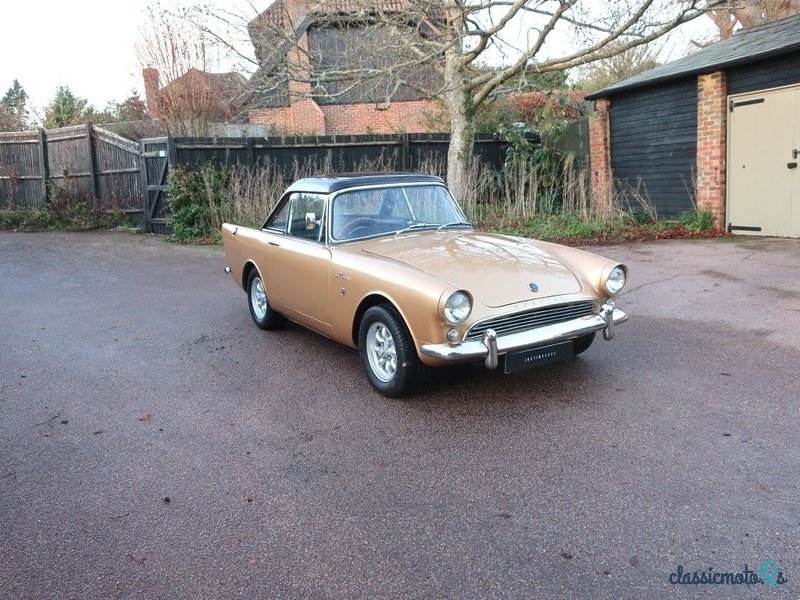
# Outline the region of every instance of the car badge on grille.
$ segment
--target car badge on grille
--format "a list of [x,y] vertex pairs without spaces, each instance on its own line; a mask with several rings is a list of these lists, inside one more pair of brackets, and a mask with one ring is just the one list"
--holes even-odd
[[533,292],[538,292],[540,288],[539,287],[536,283],[532,282],[528,284],[529,289]]

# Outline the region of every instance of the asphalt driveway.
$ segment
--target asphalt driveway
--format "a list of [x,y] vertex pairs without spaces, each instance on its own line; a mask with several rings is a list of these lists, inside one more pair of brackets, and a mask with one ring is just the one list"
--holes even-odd
[[668,578],[679,566],[688,571],[738,571],[776,560],[786,579],[780,597],[800,597],[800,240],[746,239],[657,243],[601,248],[600,252],[630,264],[630,289],[619,302],[632,315],[613,342],[600,341],[576,360],[512,376],[470,368],[440,370],[424,393],[404,401],[376,396],[362,374],[357,353],[295,326],[269,334],[253,327],[243,294],[226,276],[220,248],[170,246],[159,238],[113,233],[1,234],[0,239],[0,598],[503,598],[759,597],[775,593],[765,585],[672,586]]

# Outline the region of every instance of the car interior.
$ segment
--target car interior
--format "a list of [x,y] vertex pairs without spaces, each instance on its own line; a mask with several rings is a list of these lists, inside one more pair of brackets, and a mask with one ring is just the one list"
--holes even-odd
[[401,189],[393,188],[365,190],[349,193],[338,198],[334,212],[333,223],[333,238],[339,240],[346,240],[395,231],[405,228],[413,219],[413,215]]

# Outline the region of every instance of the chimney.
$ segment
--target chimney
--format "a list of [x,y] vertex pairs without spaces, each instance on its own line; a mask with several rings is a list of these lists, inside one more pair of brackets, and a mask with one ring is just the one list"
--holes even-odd
[[149,117],[155,119],[160,118],[161,114],[160,107],[160,94],[159,71],[154,68],[145,68],[143,71],[143,77],[145,88],[145,97],[147,109],[147,113]]

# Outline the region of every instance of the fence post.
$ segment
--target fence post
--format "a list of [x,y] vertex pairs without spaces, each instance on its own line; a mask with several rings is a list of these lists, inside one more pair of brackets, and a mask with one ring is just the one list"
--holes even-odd
[[410,168],[410,142],[408,133],[401,133],[401,171],[408,171]]
[[93,136],[93,126],[90,120],[86,125],[86,131],[90,164],[91,190],[93,200],[99,200],[99,186],[97,170],[97,162],[96,151]]
[[248,136],[247,141],[247,146],[246,150],[247,156],[247,162],[248,168],[252,171],[255,166],[255,157],[254,138]]
[[168,167],[168,171],[173,165],[177,164],[177,151],[173,136],[167,136],[167,149]]
[[44,196],[45,204],[48,204],[50,199],[50,188],[49,181],[50,175],[48,149],[47,146],[46,132],[43,128],[39,128],[39,141],[38,145],[39,155],[44,191]]
[[145,156],[145,144],[144,139],[140,139],[139,143],[140,157],[139,165],[140,167],[140,176],[142,196],[142,225],[143,229],[147,234],[152,232],[149,216],[149,198],[147,166],[147,159]]

